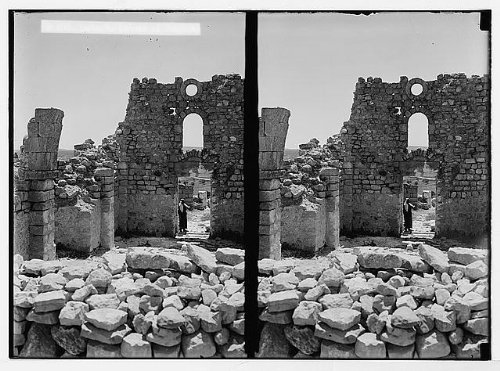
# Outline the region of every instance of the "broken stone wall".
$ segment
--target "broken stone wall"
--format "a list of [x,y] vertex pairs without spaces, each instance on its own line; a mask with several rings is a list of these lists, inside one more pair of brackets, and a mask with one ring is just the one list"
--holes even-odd
[[[116,136],[119,146],[118,180],[118,230],[123,233],[128,232],[152,235],[167,235],[174,236],[177,231],[178,176],[189,176],[189,170],[199,167],[200,163],[207,169],[212,170],[211,219],[212,236],[243,235],[243,81],[239,75],[214,75],[211,81],[201,82],[191,79],[176,78],[174,84],[160,84],[154,79],[133,80],[125,120],[119,124]],[[203,151],[192,150],[183,153],[183,120],[190,113],[196,113],[203,119]],[[196,93],[190,95],[185,91],[190,84],[196,86]]]
[[60,110],[52,108],[48,109],[36,108],[34,117],[28,122],[28,135],[24,137],[20,153],[20,160],[14,182],[15,182],[14,251],[28,258],[34,258],[50,260],[55,258],[54,232],[54,179],[57,175],[57,154],[64,113]]
[[[350,120],[344,124],[341,134],[345,147],[341,187],[341,215],[342,231],[347,234],[352,233],[399,236],[402,222],[402,168],[408,167],[408,162],[434,162],[438,163],[437,189],[436,236],[472,236],[486,233],[489,227],[489,76],[473,76],[469,78],[462,74],[449,75],[439,75],[436,81],[410,80],[403,76],[398,83],[385,83],[379,78],[360,78],[356,86]],[[422,158],[416,159],[407,153],[408,141],[408,119],[416,112],[424,113],[428,120],[429,147]],[[414,84],[422,84],[422,92],[418,95],[411,92]]]

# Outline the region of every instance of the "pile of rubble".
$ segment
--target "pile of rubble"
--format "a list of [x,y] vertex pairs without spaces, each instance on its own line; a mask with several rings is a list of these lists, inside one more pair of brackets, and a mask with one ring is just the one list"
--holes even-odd
[[100,197],[99,191],[100,191],[99,185],[94,176],[95,170],[100,167],[115,168],[115,164],[117,160],[117,151],[118,147],[113,134],[102,140],[102,145],[95,147],[93,139],[87,139],[81,144],[74,145],[74,156],[69,159],[58,159],[57,165],[59,172],[59,176],[56,180],[55,193],[57,206],[63,206],[67,204],[75,204],[79,198],[89,203],[91,198],[95,199]]
[[372,247],[357,247],[335,251],[328,256],[309,260],[278,260],[264,259],[259,261],[258,303],[261,308],[260,319],[263,324],[260,340],[259,357],[298,358],[476,358],[480,357],[480,344],[488,342],[489,331],[487,250],[460,248],[451,248],[447,253],[425,244],[419,244],[418,251]]
[[222,247],[214,253],[195,245],[184,244],[182,250],[138,247],[108,251],[100,260],[71,261],[67,260],[46,261],[38,260],[23,261],[18,254],[15,259],[14,296],[14,354],[20,357],[33,358],[81,357],[94,358],[118,357],[149,358],[170,358],[245,357],[244,346],[244,254],[243,250]]
[[341,158],[342,143],[339,134],[328,138],[327,143],[321,146],[316,138],[311,139],[308,143],[299,145],[299,156],[291,160],[284,160],[285,174],[282,183],[282,187],[281,191],[282,199],[285,203],[301,200],[305,197],[312,200],[312,197],[324,198],[326,189],[325,185],[320,178],[320,170],[325,167],[332,167],[340,169],[342,166],[342,156]]

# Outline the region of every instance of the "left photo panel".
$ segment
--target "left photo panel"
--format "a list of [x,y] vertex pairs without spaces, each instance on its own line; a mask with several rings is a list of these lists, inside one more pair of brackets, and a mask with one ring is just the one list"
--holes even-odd
[[244,115],[245,13],[129,12],[40,12],[10,11],[11,31],[11,165],[11,281],[10,356],[16,358],[246,358],[244,335],[245,324],[244,261]]

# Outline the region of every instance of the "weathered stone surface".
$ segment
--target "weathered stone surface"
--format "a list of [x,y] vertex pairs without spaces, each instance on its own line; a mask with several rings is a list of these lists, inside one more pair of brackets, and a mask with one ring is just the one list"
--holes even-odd
[[391,320],[391,324],[396,327],[405,328],[412,328],[420,323],[420,318],[416,315],[414,311],[408,307],[404,306],[397,309],[392,315]]
[[292,310],[298,306],[299,302],[299,298],[297,292],[294,290],[288,290],[270,294],[268,300],[268,312],[276,312]]
[[143,335],[138,333],[131,333],[124,338],[121,344],[121,353],[122,357],[127,358],[152,358],[152,351],[151,346],[149,342],[143,339]]
[[155,318],[152,325],[152,332],[148,333],[146,338],[149,342],[158,344],[162,346],[171,347],[180,344],[182,339],[182,332],[179,328],[170,329],[162,328],[157,326]]
[[450,352],[450,348],[447,337],[438,331],[434,330],[425,334],[417,336],[415,345],[419,358],[439,358],[447,356]]
[[239,318],[235,320],[231,323],[229,325],[229,329],[239,335],[244,335],[245,333],[245,318],[243,317],[244,318]]
[[461,298],[457,296],[450,297],[445,303],[444,308],[445,310],[454,312],[456,317],[456,324],[462,324],[471,318],[471,310],[469,305]]
[[124,278],[115,279],[111,281],[108,287],[107,292],[109,294],[115,293],[117,296],[121,301],[125,300],[128,296],[136,294],[139,290],[133,279],[126,277],[122,277]]
[[191,307],[187,307],[180,311],[180,313],[184,318],[185,322],[184,323],[181,327],[183,333],[187,334],[191,334],[197,331],[200,327],[200,323],[199,314],[197,310]]
[[96,309],[106,308],[117,309],[120,301],[117,295],[115,293],[111,294],[107,294],[93,295],[87,298],[85,301],[89,306],[91,310]]
[[29,321],[35,322],[37,323],[49,325],[53,325],[58,323],[59,311],[44,312],[38,313],[33,310],[31,310],[28,314],[26,319]]
[[415,348],[414,344],[412,344],[408,346],[403,346],[405,347],[395,345],[390,343],[388,343],[386,347],[387,351],[388,358],[391,359],[412,359],[414,355]]
[[153,311],[156,315],[160,311],[162,304],[163,298],[159,296],[155,296],[143,295],[140,299],[139,304],[139,308],[141,312],[146,313]]
[[349,253],[339,252],[341,251],[335,251],[332,255],[335,263],[339,270],[343,272],[344,274],[348,274],[353,272],[356,270],[357,264],[357,256],[353,254]]
[[293,321],[295,325],[303,326],[308,325],[315,325],[317,321],[317,314],[321,311],[322,307],[320,303],[315,302],[311,301],[302,301],[295,309],[292,316]]
[[397,268],[402,267],[403,261],[399,255],[378,250],[379,251],[363,249],[358,256],[357,260],[360,266],[365,268],[382,269],[386,269]]
[[192,334],[187,335],[182,338],[182,343],[181,347],[185,358],[205,358],[212,357],[216,352],[216,348],[215,344],[211,335],[207,333],[202,330],[200,330]]
[[448,339],[451,345],[457,345],[461,343],[464,337],[464,331],[459,327],[456,328],[456,329],[448,334]]
[[97,289],[94,286],[90,285],[86,285],[81,288],[76,290],[75,291],[71,297],[72,301],[83,301],[91,295],[96,294],[98,293]]
[[375,292],[374,285],[370,284],[364,278],[358,277],[350,279],[345,279],[344,282],[339,291],[341,293],[349,293],[353,300],[358,300],[361,296],[371,294]]
[[[288,324],[292,323],[292,314],[295,313],[291,311],[277,312],[269,313],[266,308],[260,315],[259,318],[260,321],[269,322],[279,324]],[[295,311],[298,309],[297,307]]]
[[198,246],[191,244],[186,244],[182,246],[186,246],[186,252],[188,257],[198,266],[204,271],[208,273],[215,273],[217,270],[217,265],[215,257],[212,253]]
[[135,331],[136,332],[143,335],[146,335],[149,329],[150,329],[154,319],[154,312],[149,312],[145,315],[141,314],[137,314],[133,319],[132,324]]
[[79,261],[75,261],[75,263],[69,264],[59,271],[59,274],[62,274],[68,281],[76,278],[80,278],[85,280],[92,270],[96,269],[97,265],[96,263],[85,261],[86,262]]
[[90,272],[86,280],[86,284],[90,284],[94,286],[96,288],[101,288],[105,289],[110,283],[112,279],[112,275],[111,274],[108,270],[101,268],[100,269],[94,270]]
[[69,301],[61,310],[59,314],[59,321],[61,325],[66,326],[80,326],[85,318],[85,313],[89,311],[89,307],[86,303],[74,301]]
[[245,251],[240,249],[230,248],[220,248],[216,250],[215,257],[220,262],[228,264],[232,266],[235,266],[243,262],[245,257]]
[[114,345],[116,344],[120,344],[125,336],[129,334],[133,330],[126,324],[121,325],[113,331],[109,331],[96,327],[90,323],[82,323],[81,336],[88,339],[98,341],[102,343]]
[[401,253],[400,256],[402,260],[402,266],[400,267],[416,272],[430,272],[431,268],[429,264],[422,259],[421,257],[413,255]]
[[167,347],[163,346],[153,343],[152,346],[153,358],[179,358],[179,355],[181,347],[180,344],[176,345],[177,346]]
[[15,306],[13,308],[13,317],[15,321],[23,321],[25,320],[27,315],[30,310],[28,308],[24,308]]
[[41,276],[40,283],[39,292],[41,293],[53,291],[60,290],[64,289],[67,281],[66,280],[62,275],[55,273],[48,273],[48,274],[42,277]]
[[289,342],[288,342],[284,333],[284,329],[287,325],[282,325],[274,324],[267,322],[264,326],[261,333],[260,338],[259,347],[259,351],[256,355],[257,358],[288,358],[290,355],[292,350]]
[[35,297],[34,302],[34,310],[39,313],[44,312],[48,312],[58,310],[64,307],[66,300],[66,296],[64,290],[56,290],[58,291],[53,291],[39,294],[39,295]]
[[324,284],[329,287],[340,287],[344,280],[344,273],[341,271],[333,267],[328,269],[324,270],[318,280],[318,284]]
[[112,275],[118,274],[125,270],[126,268],[126,254],[124,253],[118,253],[114,251],[108,251],[102,256],[109,270]]
[[15,306],[28,309],[33,307],[34,302],[35,298],[38,294],[38,292],[36,291],[19,291],[21,292],[16,292],[14,295],[14,303],[13,303]]
[[340,330],[333,328],[322,322],[318,322],[315,327],[314,335],[319,338],[328,340],[333,341],[340,344],[355,344],[356,340],[361,334],[365,332],[364,327],[358,324],[346,330]]
[[475,280],[489,276],[488,275],[488,265],[484,262],[482,260],[478,260],[466,266],[466,269],[465,276],[470,278],[471,280]]
[[157,325],[164,328],[173,329],[177,328],[183,325],[185,321],[184,317],[180,313],[176,308],[172,307],[167,307],[162,310],[159,314],[157,318]]
[[300,351],[305,354],[312,354],[320,350],[320,340],[314,336],[314,331],[309,327],[304,327],[293,326],[289,327],[285,327],[284,332],[287,339],[292,345]]
[[487,309],[489,304],[488,303],[488,299],[479,294],[475,292],[469,292],[462,297],[462,298],[465,303],[469,306],[471,310],[477,311]]
[[80,329],[77,327],[51,326],[51,334],[56,343],[67,352],[72,355],[77,355],[85,352],[87,347],[87,343],[86,339],[82,338],[80,334]]
[[449,269],[449,263],[447,254],[438,249],[428,245],[424,244],[420,244],[418,248],[418,252],[422,259],[435,269],[436,271],[441,272],[447,272]]
[[319,300],[324,309],[335,308],[351,308],[353,301],[348,293],[342,294],[329,294],[322,296]]
[[166,253],[162,253],[159,249],[153,249],[137,247],[133,247],[128,249],[126,256],[126,262],[128,267],[136,269],[160,269],[169,268],[170,264],[170,259]]
[[299,280],[294,274],[288,273],[281,273],[273,277],[272,282],[272,292],[277,292],[289,290],[294,290],[297,286],[299,284]]
[[320,358],[345,359],[352,359],[357,358],[354,346],[350,345],[339,344],[333,341],[323,340],[321,343],[321,349]]
[[211,333],[220,331],[222,327],[222,321],[220,312],[213,312],[208,309],[206,310],[199,310],[200,323],[202,330],[208,333]]
[[323,295],[325,294],[329,294],[331,292],[329,288],[324,284],[322,284],[308,290],[304,297],[305,300],[315,301]]
[[85,285],[85,281],[83,279],[79,278],[74,278],[66,283],[64,289],[69,292],[74,292],[79,289],[83,287]]
[[102,343],[97,341],[89,340],[87,344],[87,349],[86,358],[121,358],[121,349],[119,345],[113,345]]
[[435,325],[434,320],[434,316],[430,308],[429,308],[421,306],[419,308],[415,310],[415,314],[418,316],[421,321],[417,326],[416,328],[418,333],[420,334],[424,334],[434,329]]
[[258,260],[258,270],[259,274],[267,275],[271,275],[273,270],[274,265],[276,261],[273,259],[266,258]]
[[478,318],[476,319],[471,319],[466,322],[463,326],[464,329],[475,335],[479,335],[488,336],[489,334],[489,319],[487,318]]
[[220,348],[222,358],[246,358],[245,347],[245,342],[243,337],[239,336],[232,336],[227,343]]
[[455,354],[458,359],[476,359],[481,358],[480,344],[484,343],[488,343],[488,339],[484,337],[480,336],[466,334],[462,342],[456,346],[452,346],[453,350]]
[[243,262],[234,266],[232,272],[233,277],[240,281],[244,280],[245,274],[245,263]]
[[19,355],[22,358],[56,358],[63,353],[62,349],[57,344],[52,337],[51,332],[51,326],[35,323],[29,329],[26,337],[26,341]]
[[330,264],[328,260],[324,259],[317,259],[311,260],[300,261],[291,271],[299,280],[303,280],[307,278],[311,278],[318,279],[324,270],[330,268]]
[[355,346],[355,354],[360,358],[386,358],[386,348],[384,342],[378,340],[376,334],[372,333],[364,333],[358,337]]
[[287,273],[291,271],[296,265],[296,262],[288,260],[281,260],[275,262],[272,269],[272,272],[274,276],[278,275],[280,273]]
[[366,321],[366,325],[369,331],[376,334],[381,334],[385,327],[386,322],[385,319],[382,315],[380,316],[374,313],[372,313],[367,317]]
[[381,295],[379,294],[374,297],[373,303],[373,307],[378,313],[382,313],[383,311],[387,311],[392,314],[393,309],[395,306],[396,301],[396,297],[394,296],[387,296]]
[[107,308],[101,308],[99,309],[95,309],[85,313],[85,319],[93,325],[97,327],[108,331],[112,331],[116,329],[127,321],[127,313],[117,309]]
[[399,308],[405,306],[409,307],[409,308],[414,310],[417,308],[417,304],[413,296],[408,294],[409,295],[404,295],[400,297],[397,298],[396,303],[396,307]]
[[357,311],[351,309],[343,308],[331,308],[319,313],[318,314],[318,319],[333,328],[341,330],[346,330],[350,328],[359,323],[361,317],[361,313]]
[[229,330],[226,328],[222,328],[221,330],[213,334],[214,342],[218,345],[222,345],[226,344],[229,340],[230,334]]
[[380,340],[384,341],[385,343],[389,343],[400,346],[407,346],[414,343],[415,339],[416,331],[413,329],[406,329],[395,327],[386,322],[386,331],[380,335]]
[[448,258],[450,262],[454,262],[462,264],[466,266],[477,261],[482,261],[486,263],[487,261],[488,251],[484,249],[475,249],[456,247],[452,247],[447,251]]

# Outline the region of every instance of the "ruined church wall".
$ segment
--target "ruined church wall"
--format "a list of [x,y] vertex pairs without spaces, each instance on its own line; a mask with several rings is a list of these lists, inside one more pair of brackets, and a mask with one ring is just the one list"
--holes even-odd
[[[412,156],[407,154],[408,136],[408,121],[412,114],[420,112],[426,115],[428,122],[429,147],[423,160],[438,162],[436,229],[437,236],[461,235],[477,235],[485,232],[489,223],[489,156],[489,76],[468,78],[463,74],[451,75],[439,75],[436,81],[410,80],[403,76],[398,83],[385,83],[379,78],[360,78],[356,86],[350,120],[344,124],[341,134],[345,147],[341,187],[341,228],[344,233],[360,233],[380,235],[399,235],[402,222],[402,168],[408,167]],[[413,84],[420,84],[424,87],[421,94],[415,95],[410,91]]]
[[[174,84],[162,84],[153,79],[133,80],[125,120],[120,123],[116,135],[120,148],[118,168],[118,231],[135,233],[174,236],[177,230],[178,177],[189,175],[189,169],[196,167],[201,163],[212,170],[212,204],[211,223],[212,235],[243,234],[243,81],[239,75],[214,75],[211,81],[201,82],[191,79],[176,78]],[[204,146],[202,151],[183,152],[183,120],[189,113],[196,113],[202,118]],[[185,90],[190,85],[196,85],[198,91],[190,97]],[[241,212],[234,221],[235,211]]]

